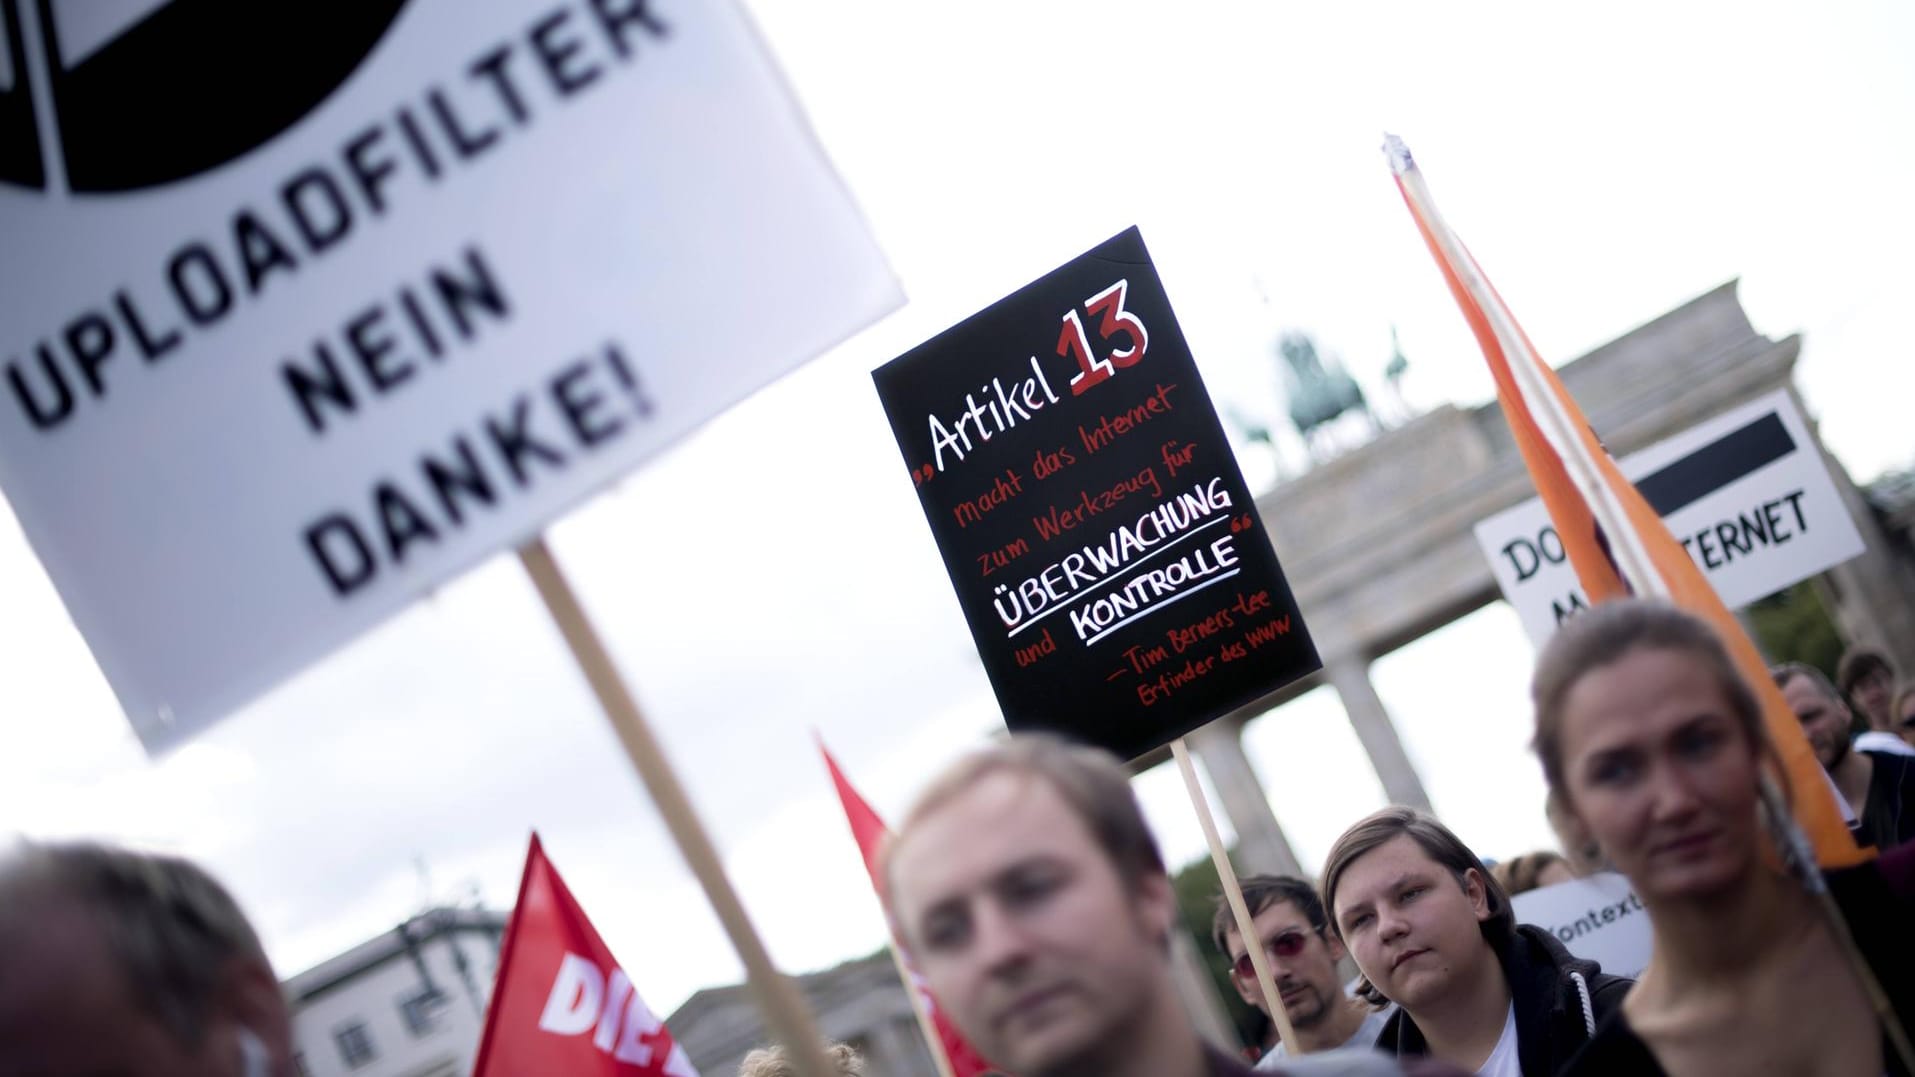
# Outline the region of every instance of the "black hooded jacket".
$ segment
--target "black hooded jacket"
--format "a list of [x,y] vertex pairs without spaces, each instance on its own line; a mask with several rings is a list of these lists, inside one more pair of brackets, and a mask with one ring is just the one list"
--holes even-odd
[[[1593,1035],[1597,1026],[1610,1012],[1618,1009],[1633,980],[1603,973],[1596,962],[1573,957],[1549,932],[1531,925],[1518,925],[1510,940],[1497,953],[1510,992],[1516,1022],[1520,1068],[1525,1077],[1552,1077]],[[1399,1008],[1382,1030],[1376,1048],[1399,1055],[1427,1054],[1425,1037],[1406,1011]]]

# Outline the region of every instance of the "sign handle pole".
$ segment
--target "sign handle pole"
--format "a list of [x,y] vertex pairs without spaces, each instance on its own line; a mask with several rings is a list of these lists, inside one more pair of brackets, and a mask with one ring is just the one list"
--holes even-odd
[[697,877],[747,971],[748,986],[775,1036],[786,1046],[803,1077],[828,1077],[835,1072],[825,1055],[824,1042],[803,999],[792,982],[776,970],[728,878],[715,849],[687,795],[564,574],[540,534],[518,549],[519,557],[660,812],[687,863]]
[[902,957],[896,941],[888,937],[887,946],[899,976],[907,993],[914,1013],[940,1077],[954,1077],[954,1071],[926,1005],[925,1000]]
[[1224,895],[1232,911],[1240,937],[1244,940],[1270,1015],[1289,1054],[1299,1056],[1303,1054],[1275,984],[1266,953],[1249,912],[1240,886],[1219,833],[1209,805],[1200,784],[1184,738],[1178,737],[1170,742],[1171,751],[1177,763],[1208,844]]

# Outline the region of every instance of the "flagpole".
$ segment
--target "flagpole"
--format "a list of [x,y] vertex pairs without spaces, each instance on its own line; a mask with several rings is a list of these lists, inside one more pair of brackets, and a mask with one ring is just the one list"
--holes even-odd
[[887,932],[887,947],[897,972],[909,998],[911,1006],[940,1077],[955,1077],[954,1069],[926,1005],[924,998],[909,970],[894,939]]
[[[1625,492],[1641,512],[1640,494],[1616,471],[1575,406],[1521,332],[1458,237],[1444,223],[1405,145],[1393,136],[1386,136],[1385,150],[1405,198],[1440,267],[1451,275],[1467,317],[1472,306],[1482,315],[1527,411],[1540,411],[1542,421],[1530,418],[1606,537],[1619,574],[1634,591],[1677,601],[1686,592],[1703,608],[1692,610],[1714,625],[1738,666],[1763,696],[1765,717],[1779,707],[1785,736],[1800,737],[1776,689],[1763,674],[1766,664],[1747,634],[1659,522],[1645,525],[1661,533],[1663,547],[1674,551],[1661,562],[1634,528],[1624,501]],[[1855,849],[1832,840],[1833,849],[1813,843],[1769,774],[1759,777],[1759,795],[1773,825],[1783,861],[1815,901],[1904,1067],[1915,1071],[1915,1048],[1829,891],[1816,859],[1823,852],[1846,858]],[[1826,774],[1815,768],[1830,790],[1830,803],[1839,804],[1842,797]],[[1494,369],[1491,339],[1480,340]],[[1507,399],[1503,404],[1514,429],[1517,419]],[[1576,563],[1579,578],[1586,571]]]
[[1300,1057],[1304,1052],[1294,1035],[1294,1031],[1277,989],[1262,940],[1258,933],[1199,781],[1184,739],[1179,737],[1170,742],[1170,747],[1183,778],[1208,844],[1224,895],[1233,915],[1240,937],[1244,942],[1270,1015],[1277,1027],[1281,1041],[1290,1055]]
[[833,1077],[835,1072],[807,1005],[793,983],[776,969],[729,880],[717,852],[676,775],[579,600],[540,534],[518,549],[519,557],[661,814],[683,857],[698,879],[746,969],[748,987],[772,1031],[785,1046],[802,1077]]

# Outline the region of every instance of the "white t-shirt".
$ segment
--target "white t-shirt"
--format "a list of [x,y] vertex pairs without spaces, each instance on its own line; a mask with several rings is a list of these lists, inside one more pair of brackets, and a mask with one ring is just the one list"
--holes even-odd
[[1869,730],[1856,736],[1852,743],[1852,749],[1859,750],[1874,751],[1900,755],[1915,756],[1915,748],[1906,743],[1902,738],[1892,733],[1875,730]]
[[1516,1020],[1512,1002],[1501,1036],[1489,1057],[1475,1073],[1480,1077],[1522,1077],[1518,1052],[1518,1041]]
[[[1373,1048],[1387,1021],[1396,1010],[1393,1004],[1368,1014],[1352,1036],[1342,1044],[1340,1048]],[[1252,1069],[1262,1071],[1278,1070],[1288,1054],[1285,1045],[1281,1042],[1260,1059]]]

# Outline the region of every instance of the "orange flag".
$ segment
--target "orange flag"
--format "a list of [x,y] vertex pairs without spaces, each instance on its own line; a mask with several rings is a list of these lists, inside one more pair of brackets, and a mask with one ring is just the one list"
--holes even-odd
[[[893,940],[893,949],[909,981],[909,987],[917,996],[921,1013],[927,1016],[936,1033],[933,1049],[941,1051],[946,1065],[940,1069],[954,1077],[982,1077],[999,1073],[975,1051],[944,1014],[922,978],[897,949]],[[882,897],[883,885],[878,865],[879,850],[888,832],[882,820],[845,777],[835,760],[820,740],[819,746],[865,863],[873,887]]]
[[1556,375],[1540,357],[1458,237],[1445,225],[1407,148],[1392,135],[1385,146],[1399,188],[1422,235],[1480,345],[1494,377],[1498,399],[1525,462],[1588,598],[1593,604],[1629,593],[1664,598],[1710,623],[1725,642],[1740,671],[1761,699],[1767,730],[1780,755],[1793,791],[1796,820],[1821,867],[1832,868],[1864,862],[1871,854],[1852,839],[1836,793],[1803,734],[1801,725],[1773,682],[1760,651],[1659,516],[1617,467]]
[[581,1077],[698,1077],[697,1072],[664,1025],[644,1003],[548,860],[536,835],[532,835],[519,897],[505,934],[496,981],[474,1070],[474,1077],[532,1077],[559,1073]]

